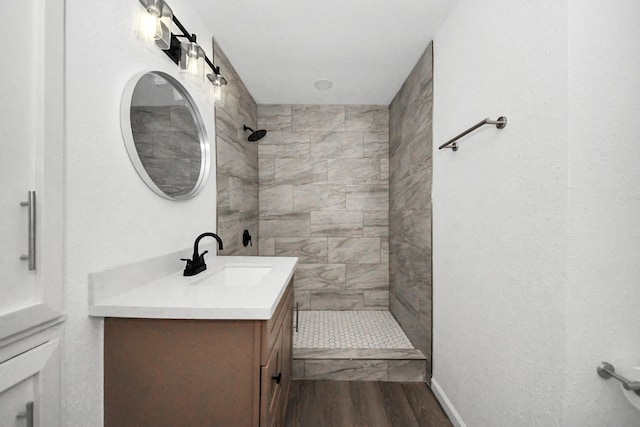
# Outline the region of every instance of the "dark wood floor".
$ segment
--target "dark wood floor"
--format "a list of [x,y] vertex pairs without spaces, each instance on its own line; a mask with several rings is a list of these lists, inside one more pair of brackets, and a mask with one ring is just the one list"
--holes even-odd
[[293,381],[287,408],[286,427],[393,427],[453,426],[429,388],[423,383],[371,382],[349,381],[300,380]]

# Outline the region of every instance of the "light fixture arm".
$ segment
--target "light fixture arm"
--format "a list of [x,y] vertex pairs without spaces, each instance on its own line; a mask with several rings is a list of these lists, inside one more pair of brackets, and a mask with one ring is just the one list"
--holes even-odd
[[[174,24],[178,27],[182,34],[171,34],[171,47],[164,51],[174,63],[179,64],[180,56],[180,43],[178,38],[185,38],[192,43],[197,43],[197,37],[195,33],[190,33],[174,14],[172,18]],[[204,59],[208,66],[211,68],[215,75],[220,75],[220,67],[217,67],[205,54]]]

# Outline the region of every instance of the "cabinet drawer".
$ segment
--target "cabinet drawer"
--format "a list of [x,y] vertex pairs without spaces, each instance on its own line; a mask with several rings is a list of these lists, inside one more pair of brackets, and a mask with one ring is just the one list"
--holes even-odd
[[261,380],[260,413],[260,427],[271,427],[277,425],[281,417],[280,410],[282,406],[283,365],[282,342],[282,328],[277,332],[275,344],[264,366],[261,367]]
[[276,309],[272,318],[264,322],[262,326],[262,338],[261,363],[264,365],[271,352],[276,340],[285,319],[290,318],[290,312],[293,302],[293,277],[289,283],[286,290],[281,299],[280,303]]

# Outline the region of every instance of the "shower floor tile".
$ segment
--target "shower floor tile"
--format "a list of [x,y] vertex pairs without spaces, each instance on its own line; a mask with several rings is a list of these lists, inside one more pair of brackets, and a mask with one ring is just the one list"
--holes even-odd
[[299,331],[294,333],[294,348],[317,349],[415,349],[391,313],[387,311],[333,311],[322,310],[318,311],[299,311]]

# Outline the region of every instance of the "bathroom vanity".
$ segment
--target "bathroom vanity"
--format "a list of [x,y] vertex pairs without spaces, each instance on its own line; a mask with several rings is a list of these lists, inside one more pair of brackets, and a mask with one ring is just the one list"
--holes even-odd
[[293,273],[297,258],[239,257],[210,257],[207,271],[190,278],[181,277],[181,273],[169,274],[92,304],[89,309],[93,316],[104,317],[104,426],[173,426],[178,425],[209,426],[282,426],[291,378],[291,363],[293,316]]

